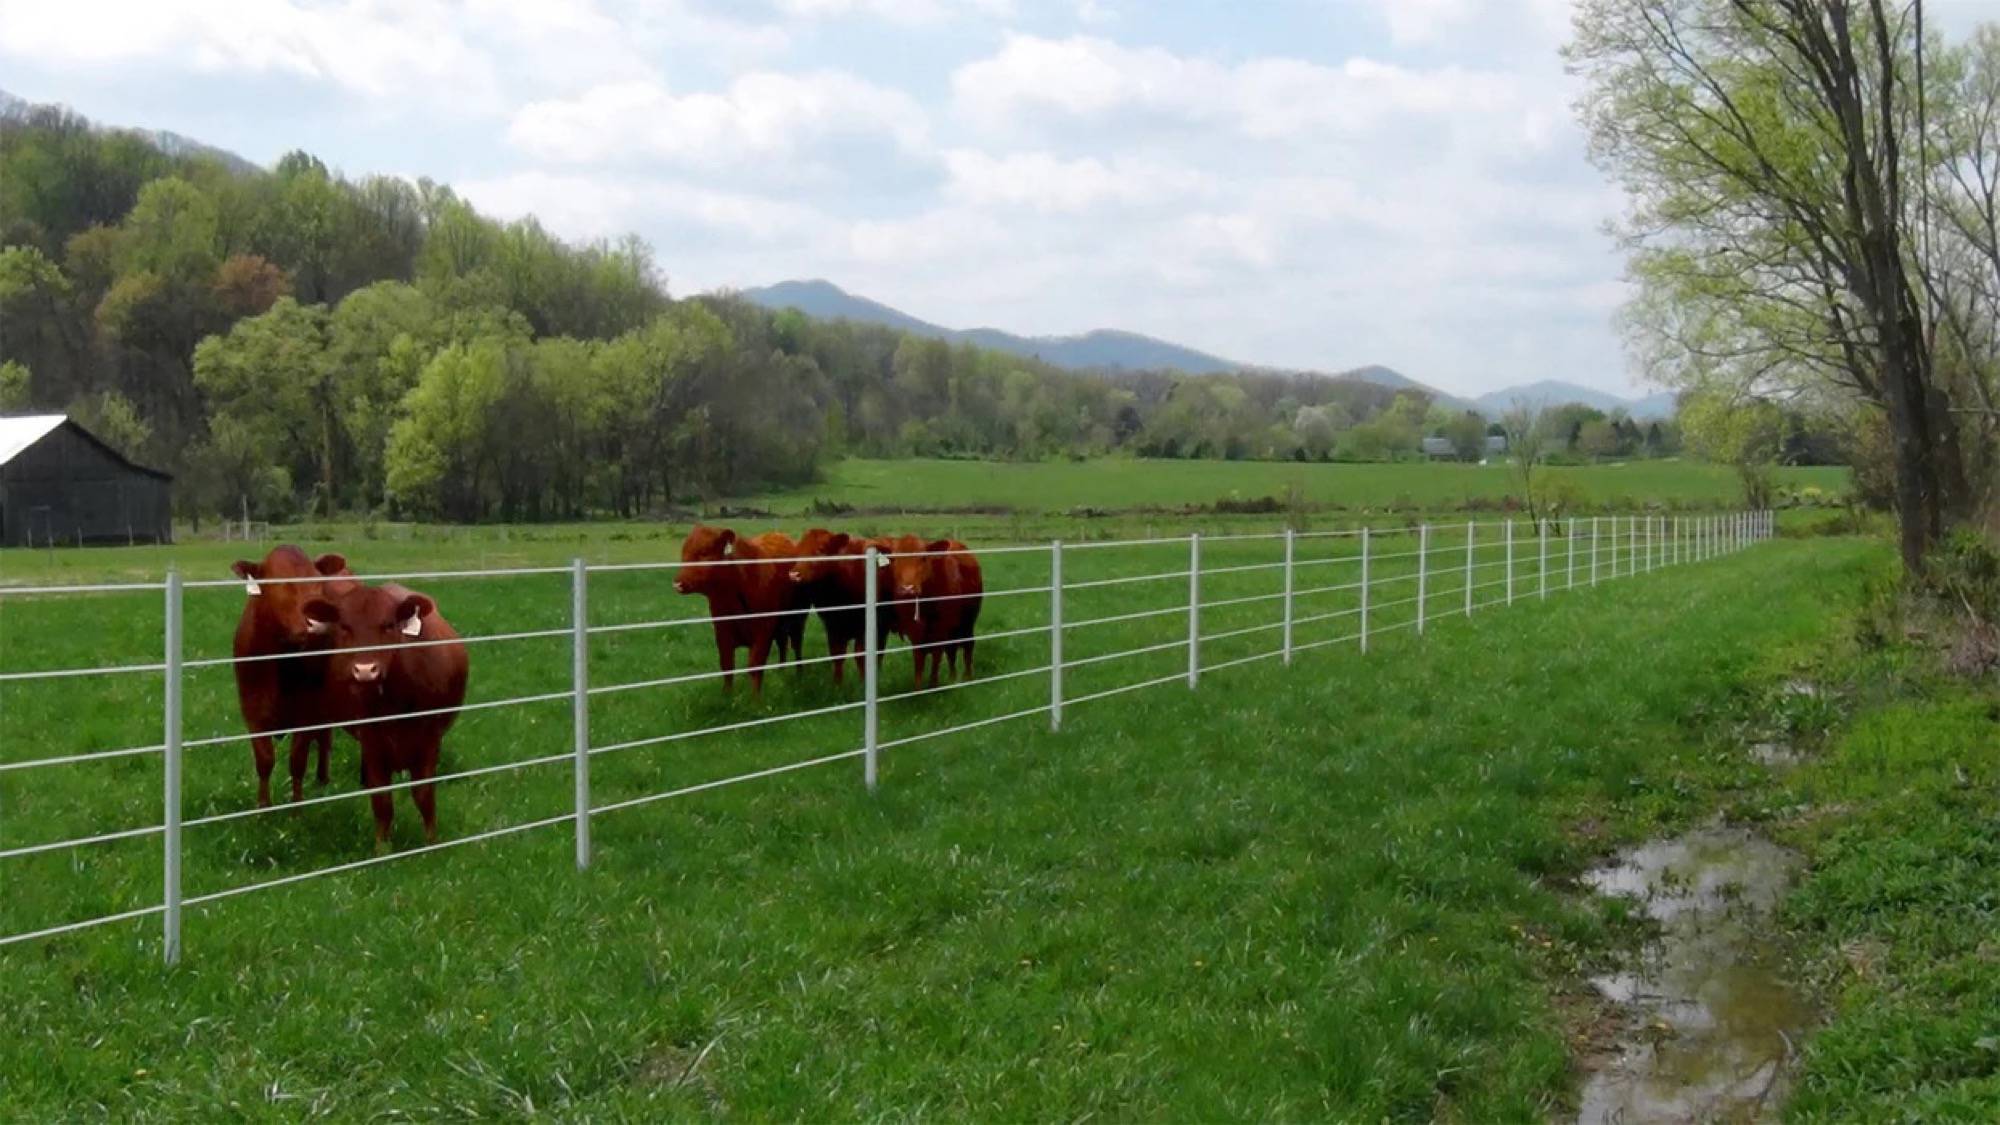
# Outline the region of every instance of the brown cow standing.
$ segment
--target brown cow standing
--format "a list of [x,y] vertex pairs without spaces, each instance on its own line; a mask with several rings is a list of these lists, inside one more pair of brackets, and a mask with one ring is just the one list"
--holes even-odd
[[[865,641],[866,552],[870,545],[885,553],[893,546],[889,539],[866,540],[817,528],[807,531],[797,548],[802,560],[791,568],[789,578],[804,593],[807,603],[815,607],[826,633],[835,684],[842,682],[844,657],[851,648],[857,676],[861,673]],[[882,651],[888,634],[897,627],[886,579],[879,582],[878,632],[876,652]]]
[[[730,529],[697,525],[681,546],[683,564],[673,585],[678,594],[700,594],[708,600],[725,691],[732,688],[736,648],[749,649],[748,668],[754,694],[760,694],[765,663],[775,641],[781,664],[789,647],[792,660],[800,659],[808,606],[803,593],[788,580],[789,561],[798,557],[798,549],[791,539],[778,531],[741,539]],[[757,559],[777,560],[768,562],[737,562]]]
[[[378,588],[356,585],[335,597],[314,599],[303,608],[307,616],[327,629],[334,646],[327,662],[330,703],[343,723],[435,711],[444,713],[358,723],[348,728],[361,744],[363,786],[377,791],[371,795],[378,853],[388,851],[393,817],[393,794],[383,790],[395,773],[407,771],[415,782],[436,776],[441,744],[464,701],[470,667],[465,646],[456,642],[459,636],[427,597],[390,583]],[[438,839],[434,784],[420,784],[410,788],[429,842]]]
[[[325,694],[329,640],[305,615],[304,606],[336,585],[319,581],[330,576],[349,576],[345,559],[333,553],[312,561],[297,546],[281,545],[270,551],[261,563],[238,560],[231,569],[246,582],[247,597],[233,641],[234,669],[241,711],[250,733],[258,778],[257,806],[270,806],[270,777],[275,761],[275,739],[263,733],[316,725],[330,721]],[[304,771],[314,745],[318,748],[317,781],[328,783],[332,730],[323,729],[292,734],[289,766],[293,801],[301,800]],[[281,657],[243,661],[247,657]],[[351,580],[336,586],[352,586]]]
[[957,677],[968,680],[973,673],[974,631],[983,601],[983,580],[977,560],[962,543],[951,540],[925,541],[914,536],[903,536],[892,544],[897,556],[890,560],[891,592],[896,603],[898,629],[912,644],[916,687],[924,686],[925,663],[929,660],[929,686],[937,686],[940,666],[949,660]]

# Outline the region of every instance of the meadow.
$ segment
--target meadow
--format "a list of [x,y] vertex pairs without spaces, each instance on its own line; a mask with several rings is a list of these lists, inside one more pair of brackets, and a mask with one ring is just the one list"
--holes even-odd
[[[829,467],[825,481],[802,489],[748,498],[743,501],[781,514],[801,514],[817,503],[848,504],[866,511],[1010,509],[1030,511],[1169,509],[1269,497],[1282,500],[1294,493],[1305,506],[1351,512],[1493,510],[1522,491],[1509,464],[1421,463],[1283,463],[1112,458],[1086,461],[998,462],[937,460],[917,461],[846,459]],[[1556,489],[1574,498],[1580,510],[1631,510],[1650,505],[1717,508],[1740,505],[1742,490],[1734,471],[1726,466],[1676,458],[1541,469]],[[1781,467],[1775,473],[1780,488],[1816,489],[1832,498],[1845,492],[1850,474],[1845,467]]]
[[[1826,637],[1878,547],[1797,541],[1540,598],[1535,552],[1519,552],[1516,605],[1505,607],[1490,528],[1475,546],[1474,615],[1462,617],[1463,540],[1432,544],[1453,566],[1427,578],[1428,633],[1415,638],[1411,536],[1377,538],[1369,653],[1355,645],[1354,539],[1333,534],[1300,542],[1300,583],[1339,587],[1300,596],[1297,661],[1276,662],[1274,540],[1206,542],[1201,689],[1186,690],[1185,544],[1079,548],[1065,555],[1066,621],[1120,618],[1067,631],[1064,730],[1035,715],[930,740],[931,731],[1041,707],[1047,701],[1046,551],[991,554],[977,687],[914,696],[900,651],[884,665],[882,788],[867,795],[854,759],[599,815],[593,868],[575,873],[567,824],[423,854],[407,799],[398,802],[397,862],[238,896],[229,892],[369,856],[369,813],[360,799],[250,815],[250,755],[240,741],[189,748],[185,806],[187,828],[187,893],[224,896],[190,908],[184,962],[161,968],[156,917],[0,950],[0,996],[19,1028],[0,1048],[0,1100],[21,1115],[189,1115],[232,1104],[247,1115],[736,1114],[755,1116],[1525,1116],[1563,1104],[1571,1084],[1561,994],[1621,933],[1620,921],[1566,892],[1566,879],[1613,839],[1698,810],[1704,795],[1682,775],[1716,770],[1706,715]],[[674,737],[596,756],[591,770],[599,808],[855,748],[857,695],[816,668],[775,673],[761,701],[698,682],[593,697],[593,746]],[[0,764],[158,740],[158,675],[0,685]],[[158,822],[158,759],[135,757],[0,773],[0,848]],[[158,901],[159,841],[151,836],[5,860],[0,931],[15,932]],[[0,601],[0,662],[10,671],[150,658],[160,650],[158,592]],[[438,797],[447,845],[570,810],[570,770],[556,761],[447,783]],[[567,622],[567,575],[424,581],[467,635],[560,628]],[[569,749],[568,703],[561,700],[467,713],[447,745],[447,772],[555,757]],[[593,686],[698,672],[712,665],[699,622],[593,638]],[[538,695],[567,687],[566,637],[475,646],[474,701]],[[593,625],[700,617],[660,570],[592,575]],[[234,583],[187,591],[189,658],[221,657],[243,591]],[[189,671],[186,735],[199,742],[237,732],[227,667]],[[341,544],[365,570],[459,561],[438,542]],[[96,552],[116,571],[225,558],[242,544],[192,544],[167,551]],[[354,791],[354,746],[341,738],[330,791]],[[506,549],[573,553],[575,543],[536,539]],[[1579,574],[1557,544],[1550,582]]]

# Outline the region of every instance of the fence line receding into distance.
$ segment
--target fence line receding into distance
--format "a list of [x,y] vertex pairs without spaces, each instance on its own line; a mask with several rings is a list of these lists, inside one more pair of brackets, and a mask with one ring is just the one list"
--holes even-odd
[[[1629,516],[1570,518],[1520,526],[1513,520],[1334,531],[1176,537],[975,548],[976,556],[1039,555],[1046,559],[1048,583],[986,591],[987,599],[1044,598],[1040,624],[979,634],[979,642],[1048,635],[1046,664],[888,695],[893,701],[1034,677],[1047,677],[1047,702],[908,736],[883,740],[876,615],[909,601],[879,598],[871,581],[865,597],[861,698],[717,725],[594,744],[591,735],[591,700],[610,694],[718,679],[728,673],[708,670],[618,683],[591,683],[588,656],[591,637],[636,631],[708,626],[706,614],[665,620],[591,624],[588,595],[592,574],[680,569],[679,561],[588,566],[580,558],[566,566],[362,576],[361,581],[566,575],[571,588],[567,626],[463,637],[464,644],[568,638],[569,688],[461,705],[458,712],[569,702],[569,748],[557,753],[277,804],[184,818],[181,795],[183,762],[189,750],[250,740],[250,733],[185,738],[182,689],[187,670],[235,664],[235,658],[185,659],[183,606],[187,590],[242,586],[238,580],[186,581],[176,572],[157,582],[0,588],[3,599],[152,591],[162,594],[165,647],[158,662],[0,672],[0,687],[30,681],[141,674],[163,675],[160,743],[0,762],[0,775],[93,762],[159,755],[163,817],[159,824],[0,848],[0,862],[113,841],[160,836],[162,895],[157,903],[1,935],[1,946],[159,914],[163,918],[162,951],[169,964],[180,957],[183,909],[259,890],[560,824],[572,825],[577,867],[591,865],[591,819],[604,814],[859,757],[866,788],[877,787],[882,750],[1017,719],[1046,715],[1051,731],[1061,731],[1067,707],[1179,681],[1194,690],[1205,673],[1273,658],[1289,666],[1298,652],[1349,642],[1367,652],[1369,637],[1455,614],[1469,616],[1482,609],[1728,553],[1774,535],[1773,513],[1763,511],[1687,517]],[[183,836],[205,826],[392,791],[568,763],[575,783],[570,811],[383,854],[190,895],[182,887]],[[593,758],[643,747],[850,711],[860,711],[859,745],[769,767],[594,805],[590,775]],[[1065,655],[1064,639],[1085,628],[1179,616],[1185,619],[1185,637],[1089,656]],[[1064,673],[1173,649],[1185,651],[1185,667],[1167,675],[1080,694],[1066,694]],[[1185,547],[1184,567],[1065,583],[1064,559],[1098,551],[1175,549]],[[1065,601],[1089,590],[1185,581],[1185,602],[1139,611],[1072,618]],[[1204,597],[1204,579],[1273,570],[1282,581],[1278,590],[1237,597]],[[1271,620],[1204,634],[1204,610],[1272,604]],[[1203,644],[1277,631],[1277,647],[1205,664]],[[1272,550],[1265,562],[1203,566],[1203,543]],[[1300,629],[1352,618],[1354,630],[1307,641],[1297,640]],[[1316,540],[1351,546],[1352,551],[1324,558],[1301,558],[1300,546]],[[270,738],[407,717],[399,716],[263,732]],[[1310,601],[1349,594],[1345,608],[1315,612]],[[699,566],[787,563],[804,560],[740,559]],[[1384,612],[1407,608],[1406,620],[1380,624]],[[795,662],[809,666],[848,659],[829,655]],[[870,548],[866,573],[882,559]],[[745,612],[737,620],[772,616]]]

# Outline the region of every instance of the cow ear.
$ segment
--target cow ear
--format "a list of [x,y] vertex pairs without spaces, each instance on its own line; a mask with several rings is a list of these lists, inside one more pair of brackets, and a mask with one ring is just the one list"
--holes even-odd
[[257,565],[246,560],[238,560],[232,566],[233,572],[246,580],[246,593],[251,596],[261,595],[261,587],[258,581],[259,576]]
[[937,553],[947,552],[951,549],[952,545],[950,540],[940,539],[929,543],[926,547],[926,552]]
[[836,533],[828,540],[829,552],[836,553],[843,551],[851,541],[851,536],[846,533]]
[[310,631],[316,634],[327,633],[338,620],[338,611],[332,603],[324,599],[315,598],[307,602],[302,609],[307,619]]
[[736,533],[733,529],[725,529],[721,532],[720,539],[724,555],[728,556],[733,554],[733,548],[737,538]]
[[434,603],[428,597],[418,594],[410,594],[398,606],[398,616],[404,635],[413,637],[420,634],[422,626],[421,619],[433,613],[435,609]]
[[315,562],[315,568],[320,574],[328,576],[338,575],[347,570],[348,562],[344,556],[337,553],[329,553],[319,557]]

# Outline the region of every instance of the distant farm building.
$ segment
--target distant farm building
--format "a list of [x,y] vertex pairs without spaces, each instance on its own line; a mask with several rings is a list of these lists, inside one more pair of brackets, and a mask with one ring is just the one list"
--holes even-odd
[[171,475],[135,464],[63,414],[45,415],[0,416],[0,546],[76,545],[171,542]]
[[1421,450],[1426,457],[1433,460],[1448,459],[1455,459],[1457,455],[1457,448],[1451,439],[1443,437],[1426,437],[1421,440]]

